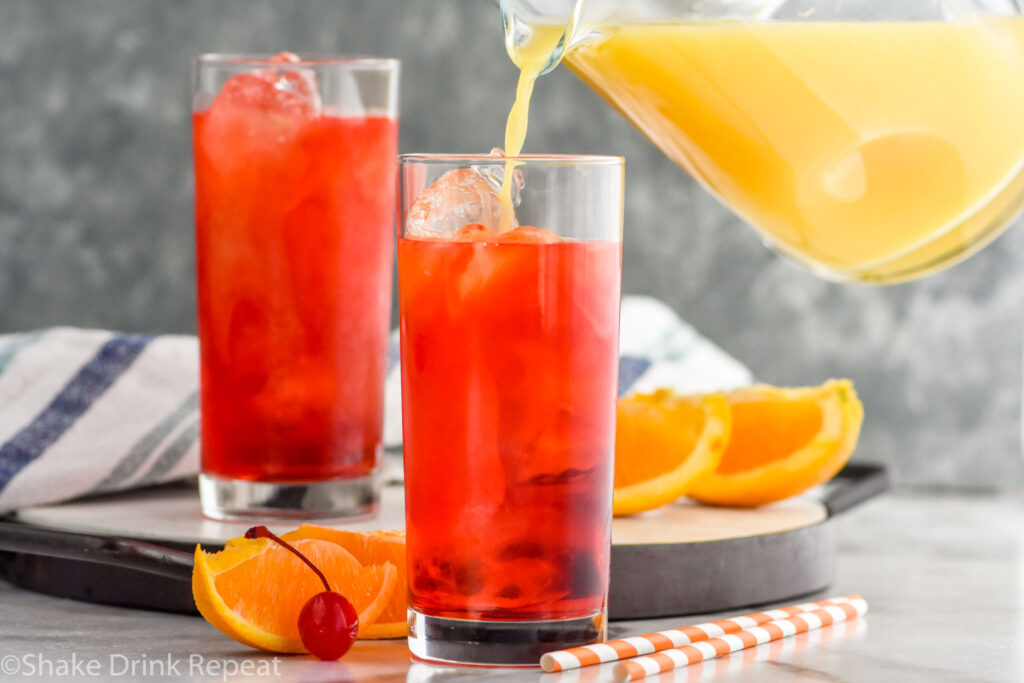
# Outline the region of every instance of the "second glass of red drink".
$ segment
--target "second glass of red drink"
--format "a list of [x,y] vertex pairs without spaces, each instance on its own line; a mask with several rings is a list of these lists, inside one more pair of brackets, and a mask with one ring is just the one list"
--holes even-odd
[[196,240],[201,377],[201,497],[204,514],[216,518],[305,518],[361,515],[373,512],[378,504],[383,401],[394,228],[398,65],[397,60],[332,56],[304,59],[286,53],[276,56],[203,55],[194,64],[194,147],[196,186]]
[[[425,660],[494,665],[535,665],[543,652],[599,641],[604,637],[609,565],[621,261],[623,162],[619,157],[525,156],[521,157],[408,155],[401,157],[403,222],[398,248],[403,418],[411,652]],[[513,179],[502,191],[502,178],[514,167]]]

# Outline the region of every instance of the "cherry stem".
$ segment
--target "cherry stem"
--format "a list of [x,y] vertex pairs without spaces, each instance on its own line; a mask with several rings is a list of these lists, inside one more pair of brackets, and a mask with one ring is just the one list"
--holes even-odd
[[276,535],[269,531],[267,527],[262,525],[253,527],[247,530],[244,537],[248,539],[263,538],[269,538],[276,542],[300,558],[322,581],[326,591],[331,592],[332,590],[325,576],[310,560],[294,547]]

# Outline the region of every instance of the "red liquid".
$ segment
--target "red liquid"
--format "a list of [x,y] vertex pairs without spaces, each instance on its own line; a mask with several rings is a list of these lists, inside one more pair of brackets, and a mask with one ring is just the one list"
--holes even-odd
[[366,476],[374,467],[381,438],[392,250],[397,120],[383,117],[339,117],[315,114],[299,97],[279,92],[255,75],[247,74],[230,79],[211,106],[193,117],[195,147],[197,267],[201,369],[202,471],[220,477],[261,481],[315,481]]
[[517,621],[588,617],[604,609],[608,582],[621,248],[613,242],[505,243],[424,241],[402,238],[398,247],[402,341],[403,410],[410,603],[420,613],[441,617]]

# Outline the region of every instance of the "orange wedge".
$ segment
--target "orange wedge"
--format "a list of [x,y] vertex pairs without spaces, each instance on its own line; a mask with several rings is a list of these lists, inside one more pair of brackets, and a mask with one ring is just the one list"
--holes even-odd
[[750,387],[732,392],[727,395],[733,418],[728,446],[715,472],[697,482],[689,493],[692,498],[707,504],[748,507],[766,504],[797,495],[832,478],[845,464],[856,446],[863,418],[863,408],[849,380],[831,380],[819,387],[800,388]]
[[298,529],[283,535],[283,539],[290,542],[301,539],[316,539],[334,543],[344,548],[364,565],[393,564],[397,570],[397,585],[388,604],[374,622],[360,628],[359,639],[399,638],[408,636],[406,580],[407,582],[405,531],[387,530],[371,532],[359,532],[327,528],[310,524],[302,524]]
[[617,414],[613,511],[616,516],[628,515],[656,508],[671,502],[686,494],[695,483],[715,470],[725,449],[730,429],[731,419],[728,405],[722,395],[682,396],[666,388],[650,394],[637,394],[618,400]]
[[[298,630],[298,615],[307,600],[324,588],[319,578],[298,558],[282,546],[266,538],[248,539],[244,538],[231,539],[222,552],[206,553],[197,545],[192,583],[193,595],[200,613],[214,626],[237,641],[255,648],[279,652],[305,652]],[[364,566],[349,552],[337,544],[313,539],[296,541],[293,545],[325,574],[332,589],[345,595],[359,614],[361,634],[365,626],[374,623],[390,602],[398,582],[398,569],[389,563]]]

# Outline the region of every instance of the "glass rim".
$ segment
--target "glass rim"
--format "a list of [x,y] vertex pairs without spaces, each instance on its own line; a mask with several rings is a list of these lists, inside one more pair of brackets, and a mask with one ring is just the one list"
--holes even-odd
[[512,156],[483,154],[446,154],[424,153],[406,153],[398,155],[400,164],[423,163],[446,163],[475,164],[486,163],[503,164],[510,161],[525,164],[595,165],[618,166],[624,165],[625,157],[614,155],[580,154],[525,154]]
[[299,56],[300,60],[296,62],[277,62],[271,61],[277,53],[230,53],[211,52],[199,54],[192,59],[195,66],[217,66],[268,67],[284,68],[291,67],[343,66],[359,68],[376,68],[385,70],[397,68],[401,63],[397,58],[379,57],[361,54],[319,53],[307,53]]

